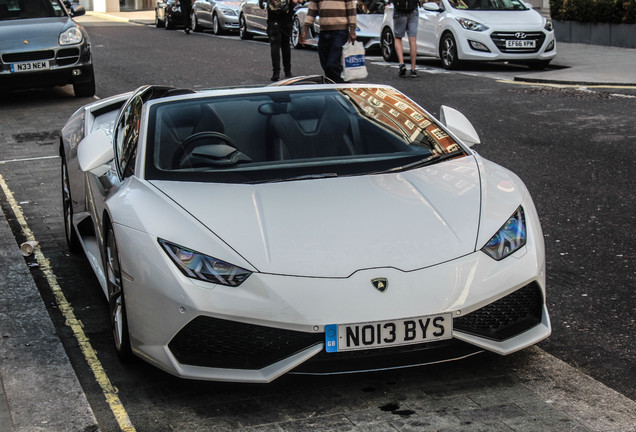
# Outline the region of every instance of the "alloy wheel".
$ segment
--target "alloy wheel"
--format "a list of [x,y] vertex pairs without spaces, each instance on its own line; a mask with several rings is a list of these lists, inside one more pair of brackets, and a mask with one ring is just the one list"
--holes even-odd
[[119,356],[123,360],[129,360],[132,356],[129,338],[124,294],[120,263],[113,227],[109,227],[107,234],[105,251],[106,267],[106,272],[110,317],[115,347]]

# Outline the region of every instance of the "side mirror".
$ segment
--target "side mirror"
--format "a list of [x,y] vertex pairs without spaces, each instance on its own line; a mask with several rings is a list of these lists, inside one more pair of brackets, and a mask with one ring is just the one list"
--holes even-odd
[[77,153],[80,169],[85,172],[90,172],[98,177],[103,175],[110,170],[110,163],[114,158],[114,151],[113,144],[110,138],[102,128],[86,136],[79,144]]
[[440,12],[443,10],[437,3],[433,2],[427,2],[422,5],[422,7],[427,11],[436,12]]
[[82,6],[76,6],[78,7],[71,8],[71,13],[72,17],[76,17],[80,16],[85,15],[86,11],[84,7]]
[[456,136],[464,143],[470,147],[481,142],[477,133],[470,121],[460,112],[447,106],[442,105],[440,108],[440,121]]

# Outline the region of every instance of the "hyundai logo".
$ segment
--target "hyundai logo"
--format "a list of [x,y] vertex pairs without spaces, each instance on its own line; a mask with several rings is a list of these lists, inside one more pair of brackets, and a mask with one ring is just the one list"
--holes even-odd
[[527,37],[526,33],[522,32],[516,32],[515,35],[516,38],[519,39],[525,39]]
[[372,285],[381,293],[385,292],[388,288],[388,280],[385,278],[376,278],[371,280]]

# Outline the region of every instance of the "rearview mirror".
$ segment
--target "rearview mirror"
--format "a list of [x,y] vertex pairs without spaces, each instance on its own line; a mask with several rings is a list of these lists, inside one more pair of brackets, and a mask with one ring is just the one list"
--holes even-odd
[[79,144],[77,153],[80,169],[85,172],[90,172],[96,176],[100,176],[106,173],[110,168],[109,164],[114,158],[114,149],[111,139],[102,128],[86,136]]
[[480,143],[480,139],[475,129],[468,119],[460,112],[447,106],[442,105],[440,108],[440,121],[456,136],[464,143],[470,147]]
[[427,2],[422,5],[423,9],[424,9],[427,11],[437,12],[441,12],[443,10],[437,3],[433,2]]

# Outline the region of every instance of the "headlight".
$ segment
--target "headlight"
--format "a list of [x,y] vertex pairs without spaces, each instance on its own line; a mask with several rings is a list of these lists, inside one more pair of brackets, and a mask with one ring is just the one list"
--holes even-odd
[[491,257],[496,260],[500,260],[510,255],[525,245],[527,237],[525,220],[523,208],[519,207],[516,211],[482,249],[482,251]]
[[545,22],[544,29],[548,31],[552,31],[553,29],[553,24],[551,20],[550,19],[546,19]]
[[456,18],[457,20],[463,28],[468,30],[481,32],[482,31],[489,30],[487,26],[475,21],[469,19],[463,18]]
[[221,9],[222,14],[223,14],[227,16],[235,16],[237,15],[235,11],[230,9]]
[[73,44],[80,44],[83,40],[83,36],[79,28],[75,27],[71,27],[59,35],[58,41],[61,46]]
[[238,286],[246,280],[251,274],[251,272],[223,261],[197,252],[192,250],[166,241],[162,239],[158,239],[160,244],[185,276],[192,278],[201,280],[212,283],[230,286]]

